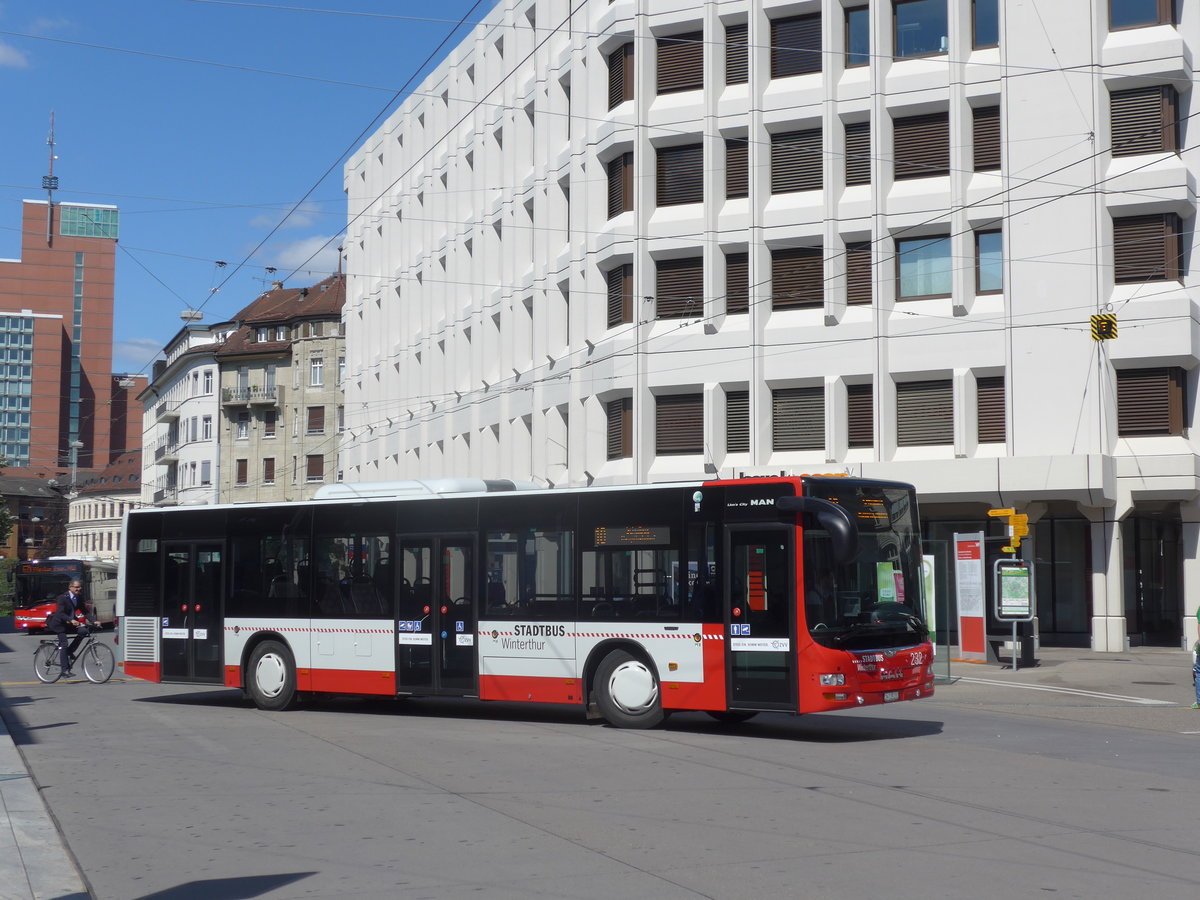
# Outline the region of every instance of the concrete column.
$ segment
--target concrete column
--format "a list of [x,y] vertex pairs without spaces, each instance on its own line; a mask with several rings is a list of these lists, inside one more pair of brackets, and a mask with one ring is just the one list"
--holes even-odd
[[1200,498],[1180,503],[1182,550],[1183,637],[1182,644],[1184,649],[1191,649],[1200,635],[1197,617],[1200,606],[1200,532]]
[[1091,523],[1092,591],[1092,650],[1104,652],[1124,652],[1128,646],[1124,608],[1123,552],[1119,517],[1114,508],[1080,509]]

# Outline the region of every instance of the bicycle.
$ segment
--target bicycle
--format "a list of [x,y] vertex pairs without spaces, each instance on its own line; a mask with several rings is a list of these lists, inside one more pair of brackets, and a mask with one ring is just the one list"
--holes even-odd
[[[115,657],[111,647],[97,640],[95,635],[90,634],[70,660],[72,667],[77,660],[82,660],[82,667],[85,677],[93,683],[100,684],[107,682],[111,677],[115,669]],[[34,654],[35,673],[40,681],[47,684],[56,682],[62,675],[59,648],[56,640],[42,640]]]

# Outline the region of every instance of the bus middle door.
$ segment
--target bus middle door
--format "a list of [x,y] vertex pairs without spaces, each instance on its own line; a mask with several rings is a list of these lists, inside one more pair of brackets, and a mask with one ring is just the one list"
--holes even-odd
[[725,555],[728,575],[726,582],[726,621],[728,702],[731,709],[795,709],[796,665],[794,563],[794,529],[786,525],[772,526],[727,526]]
[[218,543],[169,542],[164,545],[163,600],[160,653],[163,680],[221,683],[223,679],[221,656],[221,634],[222,546]]
[[432,535],[428,536],[401,536],[399,546],[402,563],[397,612],[397,690],[401,693],[430,693],[461,695],[476,693],[474,637],[476,633],[474,547],[474,535]]

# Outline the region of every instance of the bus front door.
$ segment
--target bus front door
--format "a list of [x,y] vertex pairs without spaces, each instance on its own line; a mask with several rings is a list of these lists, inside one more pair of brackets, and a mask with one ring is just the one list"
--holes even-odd
[[192,681],[206,683],[221,683],[223,679],[220,615],[222,583],[222,546],[217,543],[170,542],[165,544],[160,637],[160,655],[163,681]]
[[794,528],[783,526],[729,527],[726,532],[727,593],[725,598],[728,702],[731,709],[794,709],[796,688],[794,574]]
[[432,535],[400,538],[402,566],[397,619],[397,690],[401,693],[464,695],[477,693],[475,674],[475,602],[474,540],[470,535]]

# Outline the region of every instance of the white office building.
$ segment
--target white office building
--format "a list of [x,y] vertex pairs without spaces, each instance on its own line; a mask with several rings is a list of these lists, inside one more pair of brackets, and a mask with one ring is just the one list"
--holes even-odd
[[951,535],[988,531],[993,555],[1006,540],[988,508],[1013,507],[1031,518],[1021,555],[1036,560],[1041,642],[1111,650],[1192,640],[1200,585],[1200,460],[1197,450],[1196,196],[1199,167],[1191,74],[1200,51],[1200,4],[1162,0],[827,0],[692,2],[661,0],[502,0],[347,163],[345,480],[454,476],[529,478],[552,486],[623,483],[841,470],[916,484],[942,598],[953,597]]

